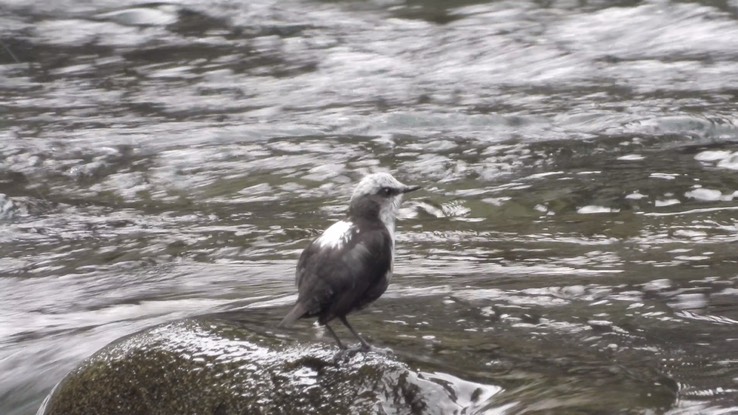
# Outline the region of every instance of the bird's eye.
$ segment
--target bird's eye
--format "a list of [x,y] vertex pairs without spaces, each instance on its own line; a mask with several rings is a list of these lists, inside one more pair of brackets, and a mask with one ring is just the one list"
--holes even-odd
[[385,196],[390,196],[392,193],[392,189],[388,187],[383,187],[379,190],[379,194]]

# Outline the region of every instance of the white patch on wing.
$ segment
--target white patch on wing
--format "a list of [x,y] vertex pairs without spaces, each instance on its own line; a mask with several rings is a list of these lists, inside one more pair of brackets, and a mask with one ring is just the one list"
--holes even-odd
[[339,221],[334,224],[324,231],[322,235],[315,242],[322,248],[326,248],[339,249],[347,243],[350,237],[353,223],[346,221]]

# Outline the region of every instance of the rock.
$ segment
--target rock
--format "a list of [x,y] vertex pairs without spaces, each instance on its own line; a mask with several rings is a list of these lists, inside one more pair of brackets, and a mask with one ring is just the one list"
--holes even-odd
[[[465,389],[474,384],[444,375],[443,379],[412,369],[392,356],[373,353],[355,355],[348,362],[334,363],[335,347],[316,344],[305,346],[267,334],[257,333],[236,321],[203,317],[163,324],[123,338],[103,348],[66,376],[53,390],[39,410],[37,415],[116,414],[146,414],[169,415],[200,414],[224,415],[237,414],[334,414],[403,413],[442,414],[453,413],[474,404],[474,399],[461,402],[459,394],[451,385],[456,383]],[[496,391],[474,390],[477,395],[487,395]]]

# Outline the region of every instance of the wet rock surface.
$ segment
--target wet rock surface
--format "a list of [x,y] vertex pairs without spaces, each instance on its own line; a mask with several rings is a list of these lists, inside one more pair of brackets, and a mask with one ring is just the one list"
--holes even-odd
[[103,414],[211,414],[215,415],[246,414],[330,414],[384,413],[445,414],[472,409],[497,389],[456,390],[455,386],[462,382],[452,376],[439,380],[437,376],[412,369],[391,354],[361,353],[340,361],[335,360],[336,349],[322,345],[304,346],[255,332],[237,321],[211,318],[200,318],[167,323],[132,335],[108,345],[69,374],[54,390],[38,413],[46,415]]

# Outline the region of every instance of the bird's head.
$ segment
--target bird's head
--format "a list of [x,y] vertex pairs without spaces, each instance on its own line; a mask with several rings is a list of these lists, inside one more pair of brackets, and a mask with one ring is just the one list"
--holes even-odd
[[378,218],[388,226],[393,225],[403,196],[406,193],[419,189],[419,186],[412,186],[406,185],[400,182],[388,173],[376,173],[365,176],[359,183],[354,190],[351,198],[349,210],[349,215],[358,218]]

